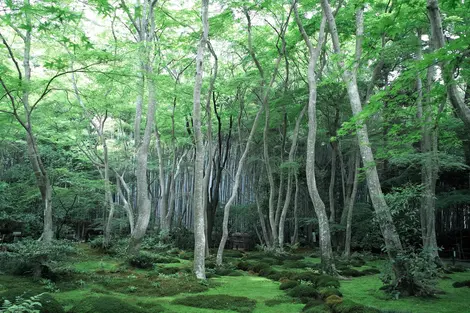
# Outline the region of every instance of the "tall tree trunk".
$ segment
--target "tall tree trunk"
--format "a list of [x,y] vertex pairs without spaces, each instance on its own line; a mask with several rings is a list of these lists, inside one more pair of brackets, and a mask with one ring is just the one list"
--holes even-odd
[[137,215],[135,223],[134,231],[131,235],[127,251],[130,254],[136,254],[140,249],[141,241],[147,230],[151,213],[151,203],[148,191],[147,165],[150,143],[155,124],[156,102],[156,90],[154,78],[153,59],[152,53],[153,49],[155,32],[154,7],[157,2],[145,0],[139,19],[141,24],[137,28],[139,35],[140,44],[145,47],[145,51],[144,55],[140,54],[141,62],[143,62],[145,70],[145,79],[148,83],[148,104],[146,118],[145,128],[141,143],[138,145],[136,153],[136,193]]
[[238,163],[236,173],[232,187],[231,194],[224,207],[224,212],[222,228],[222,237],[219,245],[216,259],[216,263],[218,266],[222,265],[223,259],[223,253],[228,237],[228,223],[231,206],[232,206],[237,196],[238,190],[240,183],[241,174],[243,170],[245,163],[252,141],[258,125],[261,114],[263,110],[264,106],[260,106],[259,110],[254,120],[245,148],[241,157]]
[[302,36],[308,48],[309,55],[308,76],[309,97],[308,104],[308,122],[309,128],[307,141],[306,174],[307,184],[309,192],[319,224],[319,242],[320,246],[322,270],[326,273],[336,275],[337,273],[335,268],[332,248],[331,243],[331,236],[328,218],[326,212],[325,205],[319,194],[316,182],[315,171],[315,151],[317,128],[316,106],[317,96],[317,90],[315,68],[324,41],[326,21],[325,14],[323,14],[318,37],[318,45],[314,48],[303,26],[298,13],[296,5],[294,7],[296,21]]
[[[423,250],[431,256],[435,261],[440,261],[438,251],[435,228],[435,193],[438,174],[437,143],[437,129],[438,121],[433,122],[433,106],[431,92],[435,74],[435,68],[432,64],[427,70],[426,89],[426,101],[424,101],[423,92],[423,84],[421,78],[418,73],[417,80],[417,88],[418,92],[417,105],[418,115],[421,125],[421,132],[422,136],[421,143],[421,151],[424,155],[424,161],[421,168],[422,184],[424,188],[421,200],[420,216],[423,245]],[[422,51],[421,33],[418,31],[417,37],[418,41],[417,60],[423,60]]]
[[[278,241],[280,250],[283,251],[284,239],[284,234],[285,222],[287,214],[288,209],[290,205],[292,192],[292,179],[296,172],[298,168],[289,168],[288,171],[287,183],[287,187],[285,199],[280,218],[279,225],[279,239]],[[293,135],[291,146],[288,157],[289,164],[293,164],[297,146],[298,132],[299,134],[300,124],[308,107],[304,107],[297,118],[294,130]]]
[[193,210],[194,208],[194,235],[195,239],[194,262],[194,270],[195,274],[198,279],[206,279],[205,270],[205,251],[206,247],[205,210],[203,203],[204,191],[203,192],[204,170],[204,150],[203,137],[201,127],[201,94],[203,75],[203,64],[205,48],[208,42],[209,25],[208,20],[208,12],[209,0],[202,0],[202,15],[203,33],[197,50],[196,63],[196,73],[193,97],[193,122],[194,136],[196,148],[194,179]]
[[350,255],[351,246],[352,226],[353,210],[357,193],[359,177],[360,157],[359,153],[356,153],[355,163],[354,168],[354,175],[352,188],[351,193],[347,198],[347,201],[345,205],[346,213],[347,211],[346,224],[345,239],[343,256],[349,259]]
[[[362,122],[358,122],[356,129],[362,161],[366,169],[366,178],[372,203],[375,210],[384,240],[387,252],[392,261],[397,261],[398,254],[403,251],[399,235],[395,228],[389,208],[382,192],[377,170],[368,135],[367,126]],[[356,16],[356,63],[351,71],[344,63],[344,57],[341,52],[339,38],[335,20],[328,0],[322,0],[322,7],[328,21],[329,29],[333,43],[334,51],[340,58],[340,68],[343,69],[342,74],[343,80],[346,85],[352,110],[354,116],[358,116],[362,111],[362,105],[359,94],[356,78],[358,63],[361,57],[363,34],[363,8],[358,8]],[[401,282],[405,269],[401,262],[394,262],[394,266],[397,282]]]
[[297,244],[298,240],[298,230],[299,226],[298,209],[298,203],[299,189],[298,174],[294,172],[295,182],[295,187],[296,189],[294,199],[294,213],[293,211],[294,219],[294,233],[291,239],[291,245]]

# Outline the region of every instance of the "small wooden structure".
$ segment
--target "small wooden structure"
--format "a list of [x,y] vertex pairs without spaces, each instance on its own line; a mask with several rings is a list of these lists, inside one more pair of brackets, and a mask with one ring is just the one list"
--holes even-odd
[[252,247],[252,239],[250,234],[246,233],[236,232],[238,233],[234,233],[229,237],[230,247],[231,248],[235,250],[250,250]]

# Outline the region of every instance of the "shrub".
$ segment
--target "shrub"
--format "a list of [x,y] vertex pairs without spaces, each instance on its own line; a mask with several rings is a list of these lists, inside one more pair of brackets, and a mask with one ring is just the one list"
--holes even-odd
[[341,273],[343,276],[352,277],[356,277],[363,276],[363,273],[357,270],[349,268],[346,269],[341,271]]
[[329,297],[330,296],[335,295],[341,297],[342,297],[342,294],[338,289],[329,287],[328,288],[324,288],[319,291],[320,294],[323,299],[325,299]]
[[284,290],[291,289],[299,285],[300,283],[297,281],[292,280],[288,280],[288,281],[281,283],[279,287],[280,290]]
[[242,258],[244,255],[244,253],[238,250],[225,250],[224,252],[224,256],[230,258]]
[[368,268],[370,269],[366,269],[360,272],[365,276],[368,275],[372,275],[379,274],[380,272],[380,270],[375,268]]
[[70,255],[78,253],[76,249],[69,241],[54,241],[50,243],[39,243],[33,240],[23,240],[19,242],[10,244],[5,244],[7,251],[2,253],[2,259],[0,263],[0,269],[16,275],[24,275],[52,279],[56,279],[50,267]]
[[308,298],[318,298],[319,294],[316,288],[310,285],[301,284],[301,285],[296,286],[293,288],[288,290],[287,293],[289,296],[303,299]]
[[275,271],[274,271],[269,267],[262,267],[259,271],[259,276],[265,277],[269,277],[268,276],[275,273]]
[[238,297],[227,295],[199,295],[178,299],[171,302],[174,304],[176,304],[193,307],[210,309],[219,310],[229,310],[238,312],[243,313],[249,313],[253,311],[256,305],[256,301],[253,300],[246,297]]
[[129,256],[128,259],[129,264],[134,267],[142,269],[148,269],[153,267],[154,262],[154,258],[149,254],[144,252],[137,253],[139,254]]
[[293,274],[291,278],[291,279],[295,280],[299,280],[311,282],[315,282],[318,276],[318,275],[312,272],[300,272],[302,273]]
[[236,264],[236,267],[241,270],[246,271],[250,270],[251,266],[251,264],[249,262],[245,261],[241,261]]
[[17,298],[26,299],[30,299],[33,297],[35,298],[35,302],[39,302],[41,306],[36,306],[34,309],[41,313],[63,313],[65,312],[62,306],[51,295],[47,293],[43,293],[39,290],[30,290],[26,291],[22,289],[18,288],[14,288],[6,291],[0,294],[0,303],[3,303],[4,301],[8,301],[12,304]]
[[265,277],[271,280],[278,281],[283,277],[285,277],[284,273],[283,272],[273,271],[267,276]]
[[283,255],[281,258],[284,260],[289,260],[296,261],[304,259],[304,256],[296,254],[289,254],[287,255]]
[[339,304],[343,302],[343,300],[340,296],[336,295],[330,295],[325,299],[325,303],[328,305],[332,305]]
[[289,268],[304,268],[308,266],[309,265],[302,261],[288,261],[284,263],[284,267]]
[[468,287],[470,288],[470,280],[468,280],[464,281],[455,282],[451,285],[455,288]]
[[182,250],[190,250],[190,251],[194,250],[194,233],[184,227],[181,227],[177,228],[173,228],[169,234],[170,242],[176,247]]
[[285,303],[291,303],[292,301],[292,299],[284,298],[279,298],[275,299],[269,299],[264,302],[266,306],[271,307]]
[[327,275],[317,275],[319,276],[315,276],[315,280],[313,281],[314,285],[318,288],[326,287],[330,287],[339,288],[340,286],[339,280],[337,278]]
[[446,268],[447,271],[451,273],[464,272],[468,271],[467,270],[467,268],[463,266],[459,265],[454,265],[456,266],[450,266]]
[[358,304],[350,300],[344,300],[340,303],[331,303],[329,306],[331,310],[332,313],[381,313],[381,311],[377,309]]
[[263,270],[270,270],[270,265],[265,263],[261,263],[261,262],[253,265],[250,269],[251,270],[256,273],[260,273]]
[[324,302],[320,299],[310,299],[305,305],[302,310],[302,312],[312,312],[309,310],[315,307],[323,307]]
[[146,310],[136,306],[129,304],[121,299],[109,296],[104,296],[100,297],[93,297],[84,299],[72,308],[68,313],[114,313],[118,312],[135,313],[145,313]]

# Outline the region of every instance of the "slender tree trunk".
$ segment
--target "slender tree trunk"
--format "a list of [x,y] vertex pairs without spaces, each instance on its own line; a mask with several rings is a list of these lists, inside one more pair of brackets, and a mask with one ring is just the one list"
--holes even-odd
[[194,192],[193,197],[194,219],[194,233],[195,239],[194,262],[194,270],[195,274],[198,279],[206,279],[205,270],[205,251],[206,247],[205,210],[203,203],[204,191],[203,192],[204,170],[204,150],[203,137],[201,127],[201,96],[204,54],[205,48],[208,42],[209,25],[208,20],[208,12],[209,0],[202,0],[202,13],[203,33],[198,47],[196,59],[196,73],[193,100],[193,125],[196,150],[194,177]]
[[[399,235],[395,228],[389,208],[382,192],[377,170],[368,135],[367,126],[362,122],[358,122],[356,129],[362,160],[366,170],[366,178],[372,203],[376,213],[389,257],[393,261],[397,282],[402,282],[406,284],[407,282],[401,279],[405,273],[406,270],[401,262],[396,262],[398,254],[403,251]],[[327,17],[329,27],[329,31],[332,37],[335,54],[340,55],[340,66],[343,70],[342,74],[344,83],[346,84],[352,110],[354,116],[358,116],[362,111],[362,106],[357,85],[356,78],[358,63],[361,57],[363,33],[363,7],[359,8],[356,15],[356,23],[357,27],[356,34],[356,63],[352,71],[345,65],[343,56],[341,52],[339,38],[335,20],[328,0],[322,0],[322,7]]]
[[264,106],[260,106],[259,110],[255,118],[243,153],[238,163],[236,173],[232,187],[231,194],[224,207],[224,214],[222,228],[222,237],[219,245],[216,259],[216,263],[218,266],[222,265],[223,259],[223,253],[228,237],[228,223],[231,206],[232,206],[237,196],[241,176],[249,150],[255,133],[259,122],[260,116],[263,110]]
[[[130,232],[131,236],[134,231],[134,227],[135,223],[134,218],[134,212],[131,206],[130,194],[130,190],[125,181],[123,177],[116,172],[115,171],[116,179],[116,187],[120,198],[123,203],[123,205],[127,215],[130,227]],[[127,199],[123,192],[121,188],[122,188],[126,189]]]
[[[295,174],[298,168],[289,168],[288,170],[287,187],[285,199],[280,218],[279,225],[279,247],[281,251],[283,250],[284,240],[284,234],[285,222],[287,214],[288,209],[290,205],[291,200],[292,188],[292,179]],[[297,118],[293,134],[292,142],[291,147],[289,153],[288,160],[289,164],[293,164],[296,150],[297,146],[298,132],[299,134],[300,124],[308,107],[304,107]]]
[[347,203],[345,204],[346,212],[347,210],[346,225],[345,238],[344,251],[343,256],[349,259],[350,255],[351,246],[352,226],[353,210],[357,193],[358,185],[358,181],[360,162],[360,156],[358,152],[356,155],[354,169],[354,174],[353,183],[351,193],[348,197]]
[[297,244],[298,240],[298,230],[299,226],[298,209],[298,203],[299,189],[298,174],[294,172],[295,182],[295,187],[296,189],[294,199],[294,213],[293,211],[294,219],[294,233],[291,239],[291,245]]
[[319,239],[322,267],[323,271],[329,274],[336,275],[337,273],[335,268],[332,248],[331,243],[331,236],[328,218],[326,212],[325,205],[319,194],[316,182],[315,171],[315,149],[317,129],[316,104],[317,98],[317,90],[315,69],[318,58],[324,41],[326,21],[325,14],[323,14],[319,34],[317,46],[314,48],[303,26],[298,14],[296,4],[294,8],[297,25],[308,48],[309,53],[308,78],[309,93],[308,108],[308,121],[309,128],[307,142],[306,173],[307,184],[309,192],[319,224]]
[[[454,73],[454,69],[449,62],[441,62],[440,64],[442,75],[447,91],[448,96],[451,103],[458,116],[464,123],[467,129],[470,129],[470,109],[459,95],[458,87],[453,77]],[[442,48],[446,45],[442,23],[439,7],[438,0],[427,0],[427,10],[432,30],[431,35],[434,40],[437,50]]]

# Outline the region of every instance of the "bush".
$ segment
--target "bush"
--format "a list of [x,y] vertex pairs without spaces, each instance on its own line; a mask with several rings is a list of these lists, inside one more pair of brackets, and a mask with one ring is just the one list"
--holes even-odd
[[341,275],[348,277],[358,277],[363,276],[363,273],[357,270],[349,268],[346,269],[341,271]]
[[288,280],[288,281],[281,283],[279,288],[280,290],[284,290],[291,289],[299,285],[300,283],[298,281],[292,280]]
[[177,228],[173,228],[169,234],[170,242],[176,247],[182,250],[190,250],[190,251],[194,250],[194,233],[184,227],[181,227]]
[[310,282],[315,282],[318,276],[318,275],[312,272],[300,272],[302,273],[293,274],[292,277],[293,280],[300,280]]
[[328,288],[324,288],[319,291],[320,294],[323,299],[325,299],[329,297],[330,296],[335,295],[341,297],[342,297],[342,294],[338,289],[329,287]]
[[55,241],[48,243],[39,242],[32,240],[24,240],[19,242],[11,244],[4,244],[8,252],[1,253],[2,257],[0,264],[0,270],[11,273],[15,275],[22,275],[55,279],[51,266],[71,255],[78,253],[76,249],[69,241]]
[[41,313],[63,313],[65,312],[62,306],[51,295],[47,293],[42,293],[39,289],[25,291],[24,289],[14,288],[15,289],[10,289],[0,294],[0,304],[7,300],[12,303],[15,302],[18,297],[22,299],[29,299],[33,297],[36,299],[34,300],[38,302],[42,305],[34,307],[37,311]]
[[224,250],[224,256],[228,258],[242,258],[244,255],[244,253],[238,250]]
[[271,271],[271,273],[265,277],[267,278],[274,281],[278,281],[282,278],[286,276],[285,275],[283,272],[274,271]]
[[268,277],[270,275],[275,273],[275,271],[274,271],[269,267],[264,267],[259,270],[259,276],[264,277]]
[[249,313],[253,311],[256,305],[256,301],[253,300],[246,297],[238,297],[227,295],[199,295],[178,299],[172,301],[173,304],[177,304],[187,306],[201,308],[217,310],[229,310],[238,312],[243,313]]
[[369,268],[371,269],[366,269],[360,272],[365,276],[368,275],[373,275],[381,273],[379,272],[381,271],[375,268]]
[[311,309],[318,307],[324,308],[323,307],[324,302],[320,299],[311,299],[313,300],[309,300],[305,305],[302,310],[302,312],[313,312]]
[[332,313],[381,313],[381,311],[377,309],[368,307],[360,304],[358,304],[350,300],[344,300],[340,303],[331,303],[329,306],[331,310]]
[[336,295],[330,295],[325,299],[325,303],[328,305],[332,305],[339,304],[343,302],[343,300],[340,296]]
[[[385,267],[380,276],[380,278],[385,285],[388,285],[386,291],[396,298],[400,296],[411,296],[413,295],[425,297],[435,295],[437,291],[436,286],[437,286],[438,270],[433,257],[425,251],[421,251],[417,253],[413,251],[407,251],[409,252],[399,254],[395,260],[396,264],[402,268],[406,269],[401,277],[396,277],[392,266],[389,262]],[[395,285],[390,285],[393,281]]]
[[314,282],[313,280],[314,285],[318,288],[326,287],[330,287],[339,288],[340,286],[339,280],[337,278],[327,275],[318,275],[319,276],[316,276]]
[[150,254],[143,252],[137,253],[139,254],[129,256],[128,259],[128,263],[135,268],[146,269],[152,268],[154,263],[154,258]]
[[301,285],[296,286],[293,288],[288,290],[287,293],[289,296],[294,297],[300,298],[304,301],[306,299],[305,303],[307,300],[308,302],[308,298],[318,298],[319,294],[316,288],[310,285],[301,284]]
[[309,265],[302,261],[288,261],[284,263],[284,267],[287,268],[304,268],[308,266]]
[[464,281],[455,282],[451,285],[455,288],[468,287],[470,288],[470,280],[468,280]]
[[[109,296],[103,296],[101,297],[93,297],[84,299],[72,308],[68,313],[114,313],[118,312],[135,313],[146,313],[147,311],[139,307],[129,304],[118,298],[113,297]],[[161,311],[155,311],[158,312],[163,312]]]

